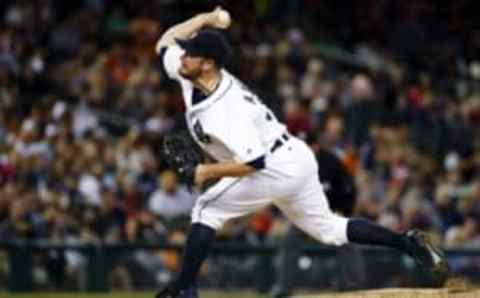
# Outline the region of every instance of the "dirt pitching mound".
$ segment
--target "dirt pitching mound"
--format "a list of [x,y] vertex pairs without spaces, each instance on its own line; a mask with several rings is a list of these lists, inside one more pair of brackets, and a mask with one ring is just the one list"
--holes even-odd
[[480,298],[480,289],[474,289],[467,281],[460,279],[451,279],[445,284],[444,288],[432,289],[406,288],[394,288],[375,290],[358,291],[347,293],[336,293],[313,295],[293,296],[297,298],[303,297],[306,298],[382,298],[456,298]]

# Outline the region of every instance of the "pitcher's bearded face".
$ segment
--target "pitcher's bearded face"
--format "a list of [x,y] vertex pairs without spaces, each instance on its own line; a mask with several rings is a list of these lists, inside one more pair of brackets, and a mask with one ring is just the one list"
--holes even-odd
[[197,78],[201,75],[205,65],[207,59],[203,58],[204,57],[193,56],[186,54],[184,54],[181,58],[181,66],[179,70],[179,73],[184,77],[191,80]]

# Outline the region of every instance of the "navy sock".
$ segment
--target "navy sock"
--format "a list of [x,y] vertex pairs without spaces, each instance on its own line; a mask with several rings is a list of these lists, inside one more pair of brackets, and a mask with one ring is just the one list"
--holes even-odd
[[349,241],[361,244],[385,246],[398,249],[404,251],[406,250],[406,243],[405,238],[402,234],[396,233],[385,228],[381,226],[364,219],[353,218],[348,221],[347,230],[347,236]]
[[180,274],[176,282],[176,286],[180,291],[188,288],[194,284],[198,273],[203,263],[208,255],[215,237],[215,230],[205,225],[198,223],[196,223],[191,225],[187,238],[186,245],[184,249],[183,256],[182,266]]

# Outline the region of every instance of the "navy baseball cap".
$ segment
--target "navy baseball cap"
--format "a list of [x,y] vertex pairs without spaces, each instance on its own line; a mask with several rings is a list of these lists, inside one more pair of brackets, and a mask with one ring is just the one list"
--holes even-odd
[[194,56],[198,56],[212,59],[220,67],[224,66],[227,62],[231,54],[231,49],[229,44],[227,40],[222,33],[214,30],[201,30],[194,37],[186,39],[175,39],[178,45],[185,50],[188,55]]

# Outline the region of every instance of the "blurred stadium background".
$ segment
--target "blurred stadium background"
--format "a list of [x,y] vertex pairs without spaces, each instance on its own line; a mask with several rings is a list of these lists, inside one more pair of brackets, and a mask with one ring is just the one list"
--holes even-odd
[[[291,132],[334,151],[355,177],[359,195],[355,213],[398,231],[416,227],[429,231],[449,252],[449,260],[456,275],[480,282],[480,31],[475,14],[477,1],[322,0],[188,1],[158,0],[1,0],[0,11],[0,291],[26,291],[39,298],[39,292],[151,291],[168,282],[179,268],[179,255],[175,248],[181,247],[194,198],[166,167],[157,150],[164,133],[184,127],[180,90],[160,74],[152,45],[168,26],[220,4],[230,11],[235,21],[227,36],[235,46],[235,54],[228,68],[257,92],[287,124]],[[286,221],[276,209],[267,209],[229,224],[219,233],[217,250],[201,272],[202,287],[233,296],[238,289],[267,294],[272,284],[276,261],[274,250],[285,231]],[[410,260],[390,251],[365,251],[367,287],[419,286],[429,282],[414,267]],[[306,253],[299,261],[298,287],[309,290],[332,291],[344,289],[333,250],[306,242]]]

